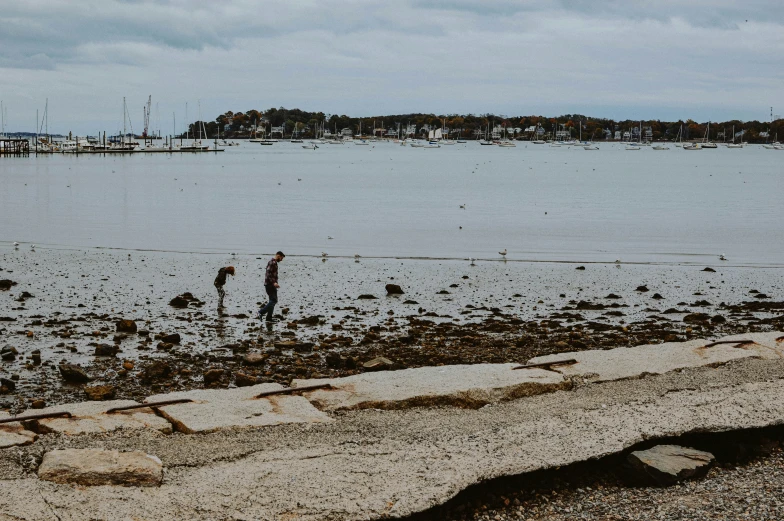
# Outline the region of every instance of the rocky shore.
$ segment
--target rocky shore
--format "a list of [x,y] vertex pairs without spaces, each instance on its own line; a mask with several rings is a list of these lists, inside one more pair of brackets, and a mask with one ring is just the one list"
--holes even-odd
[[[262,276],[267,256],[233,256],[155,252],[43,249],[21,252],[8,249],[0,260],[0,318],[0,408],[12,412],[83,400],[138,399],[164,392],[290,382],[296,379],[341,377],[373,370],[474,363],[523,363],[534,357],[555,353],[707,338],[735,333],[784,329],[783,279],[781,269],[727,266],[530,263],[485,260],[472,267],[467,261],[406,259],[323,259],[289,257],[281,266],[281,300],[277,324],[266,326],[252,317],[263,297]],[[212,280],[220,266],[235,265],[238,275],[227,284],[226,309],[219,310]],[[389,283],[400,286],[402,294],[386,294]]]
[[700,480],[688,481],[669,487],[632,486],[622,470],[622,463],[616,458],[611,461],[592,462],[554,471],[533,474],[481,486],[467,492],[447,505],[428,512],[411,516],[407,521],[443,520],[448,521],[571,521],[576,519],[595,521],[623,521],[675,520],[702,521],[706,519],[725,521],[758,520],[770,521],[784,518],[784,502],[781,498],[784,487],[784,453],[781,447],[783,432],[779,431],[762,433],[744,432],[742,441],[736,438],[728,447],[745,449],[741,455],[736,451],[727,455]]

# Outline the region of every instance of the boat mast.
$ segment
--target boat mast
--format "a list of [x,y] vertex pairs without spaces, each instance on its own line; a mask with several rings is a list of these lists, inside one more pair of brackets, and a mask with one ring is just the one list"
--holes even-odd
[[126,141],[127,137],[126,128],[126,114],[127,112],[126,99],[127,98],[123,97],[123,134],[121,143],[124,148]]

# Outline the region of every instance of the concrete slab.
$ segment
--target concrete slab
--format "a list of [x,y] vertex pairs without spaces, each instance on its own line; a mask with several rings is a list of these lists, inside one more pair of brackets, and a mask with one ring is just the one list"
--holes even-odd
[[336,389],[330,390],[318,390],[302,394],[321,410],[362,409],[371,408],[382,409],[398,409],[419,406],[434,406],[447,405],[470,408],[477,408],[487,404],[570,388],[571,383],[557,373],[540,369],[520,371],[511,369],[520,364],[478,364],[415,368],[402,370],[368,373],[333,379],[295,380],[291,386],[304,386],[328,383]]
[[748,358],[762,358],[757,351],[749,349],[738,349],[732,344],[721,344],[710,347],[706,347],[712,340],[697,339],[685,342],[656,344],[606,350],[597,350],[570,352],[538,357],[530,360],[531,364],[549,362],[566,359],[575,359],[578,363],[571,365],[555,366],[555,370],[568,377],[578,376],[588,381],[599,382],[643,377],[648,374],[661,374],[679,369],[721,365],[734,360]]
[[[14,422],[12,423],[0,424],[0,449],[2,449],[14,446],[27,445],[34,442],[37,438],[36,434],[27,430],[18,422]],[[6,418],[11,416],[7,413],[0,411],[0,418]]]
[[721,338],[720,340],[750,340],[754,342],[753,344],[745,344],[737,346],[737,348],[757,352],[759,356],[765,359],[777,359],[784,358],[784,332],[776,331],[772,332],[765,332],[747,333],[729,336]]
[[107,414],[106,411],[112,408],[133,405],[139,403],[131,400],[115,400],[113,401],[92,401],[54,406],[40,410],[31,410],[26,413],[42,413],[64,411],[72,413],[72,418],[56,418],[37,420],[40,432],[46,433],[51,432],[69,435],[73,435],[108,432],[119,430],[151,429],[166,433],[172,433],[172,425],[163,418],[157,416],[153,410],[146,408]]
[[[777,425],[784,421],[784,382],[782,369],[769,374],[771,380],[739,383],[730,369],[661,378],[659,382],[628,380],[600,386],[583,386],[570,393],[552,393],[473,410],[447,408],[351,413],[332,424],[296,430],[273,429],[256,433],[235,450],[223,451],[243,436],[214,435],[169,437],[154,443],[159,452],[171,443],[169,457],[180,462],[170,467],[160,488],[80,487],[21,479],[0,482],[0,520],[5,513],[29,521],[57,519],[61,521],[151,519],[160,521],[229,519],[244,520],[258,519],[312,521],[323,520],[362,521],[404,517],[444,502],[468,486],[495,478],[552,468],[617,453],[641,441],[695,432],[715,432]],[[779,362],[755,360],[755,367]],[[221,453],[220,457],[203,456],[210,451]],[[198,456],[201,462],[186,463]]]
[[204,433],[227,429],[238,429],[260,427],[291,423],[325,423],[333,421],[330,417],[314,408],[308,400],[302,396],[284,395],[276,395],[260,399],[254,398],[261,393],[282,389],[281,385],[270,383],[232,389],[186,391],[148,397],[145,402],[186,398],[194,400],[194,402],[166,406],[159,408],[162,415],[173,424],[176,430],[186,433]]

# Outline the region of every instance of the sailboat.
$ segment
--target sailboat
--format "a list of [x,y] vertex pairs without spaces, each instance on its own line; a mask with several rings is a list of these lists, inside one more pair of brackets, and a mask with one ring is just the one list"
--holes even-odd
[[[199,134],[199,138],[197,140],[194,132],[194,138],[193,142],[189,145],[180,146],[180,151],[191,151],[195,152],[209,149],[209,145],[203,145],[201,140],[202,138],[202,131],[205,130],[204,134],[206,138],[206,131],[204,127],[203,121],[201,121],[200,106],[200,101],[199,104],[199,125],[197,125],[198,130]],[[186,139],[188,139],[190,124],[188,124],[186,132]],[[186,115],[187,113],[187,103],[186,105]]]
[[490,128],[490,124],[488,123],[487,131],[486,132],[484,140],[480,140],[480,145],[486,145],[484,146],[491,145],[495,145],[495,143],[489,139]]
[[709,121],[706,128],[706,132],[704,140],[702,144],[702,148],[708,148],[712,149],[719,148],[717,144],[710,141],[710,135],[709,133],[710,123]]
[[675,146],[678,147],[683,147],[682,134],[683,128],[682,124],[679,128],[679,131],[676,137],[675,142]]
[[500,147],[516,147],[516,144],[509,139],[506,127],[504,125],[503,132],[503,136],[501,140],[496,143]]
[[255,143],[259,143],[265,140],[264,136],[265,132],[263,129],[262,134],[262,138],[260,138],[259,139],[257,129],[258,131],[258,124],[256,120],[254,121],[253,136],[249,141]]
[[369,145],[368,141],[363,138],[362,135],[362,127],[361,120],[360,118],[359,127],[359,132],[358,139],[355,139],[354,142],[355,145]]
[[743,144],[741,143],[735,143],[735,128],[733,124],[733,134],[732,143],[728,143],[726,146],[728,148],[735,149],[739,148],[743,148]]
[[442,125],[442,134],[446,135],[439,144],[448,145],[454,145],[455,141],[449,139],[448,134],[449,134],[446,129],[445,124],[445,119]]
[[295,123],[294,129],[293,129],[290,141],[292,143],[304,143],[304,140],[298,138],[298,133],[299,133],[296,126],[297,124]]

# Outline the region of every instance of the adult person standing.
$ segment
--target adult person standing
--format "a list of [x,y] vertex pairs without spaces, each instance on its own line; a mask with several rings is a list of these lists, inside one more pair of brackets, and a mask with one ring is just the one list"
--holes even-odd
[[265,314],[267,322],[273,322],[273,310],[278,301],[277,294],[277,289],[279,289],[278,278],[278,263],[284,259],[285,255],[282,251],[278,251],[272,259],[268,262],[265,273],[264,284],[265,290],[268,296],[269,300],[267,304],[258,311],[257,318],[263,320]]

